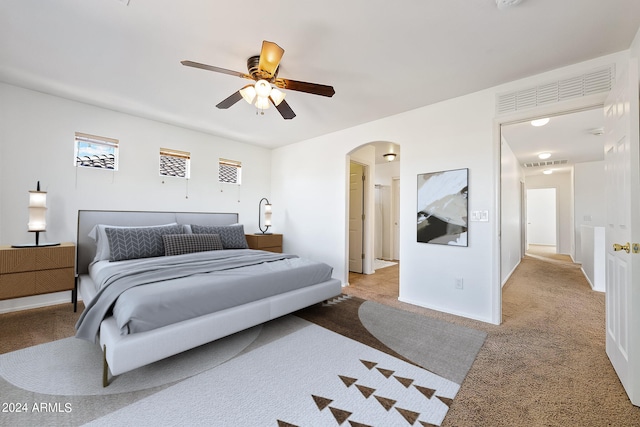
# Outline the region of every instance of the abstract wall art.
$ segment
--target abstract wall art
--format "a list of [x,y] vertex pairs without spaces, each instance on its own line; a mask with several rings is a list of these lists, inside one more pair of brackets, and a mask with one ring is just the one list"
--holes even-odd
[[417,178],[417,242],[426,243],[468,247],[468,169],[461,169],[419,174]]

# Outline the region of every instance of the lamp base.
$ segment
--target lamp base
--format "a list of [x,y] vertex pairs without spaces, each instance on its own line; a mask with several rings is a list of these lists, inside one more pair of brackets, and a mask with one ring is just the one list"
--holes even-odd
[[274,233],[268,232],[258,232],[253,234],[257,235],[271,235]]
[[59,243],[40,243],[38,244],[33,243],[29,244],[25,244],[13,245],[10,247],[15,248],[26,248],[45,247],[58,246],[61,244]]

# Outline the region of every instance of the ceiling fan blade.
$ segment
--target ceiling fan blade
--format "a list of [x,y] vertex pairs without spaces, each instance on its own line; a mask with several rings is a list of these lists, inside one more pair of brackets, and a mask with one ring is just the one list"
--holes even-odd
[[296,115],[289,105],[285,100],[282,100],[277,106],[271,96],[269,98],[270,100],[279,112],[284,119],[288,120],[292,119],[297,116]]
[[298,81],[286,79],[279,78],[274,81],[274,83],[278,88],[293,90],[322,96],[331,97],[335,94],[335,89],[331,86],[318,84]]
[[182,65],[206,70],[221,73],[235,76],[252,80],[254,80],[253,77],[247,74],[239,72],[218,67],[204,64],[191,61],[185,60],[180,62]]
[[258,67],[262,71],[268,73],[268,77],[273,77],[276,71],[284,53],[284,49],[283,49],[275,43],[264,40],[262,46]]
[[241,95],[240,91],[237,91],[224,100],[215,106],[220,109],[227,109],[232,106],[240,100],[242,99],[242,95]]

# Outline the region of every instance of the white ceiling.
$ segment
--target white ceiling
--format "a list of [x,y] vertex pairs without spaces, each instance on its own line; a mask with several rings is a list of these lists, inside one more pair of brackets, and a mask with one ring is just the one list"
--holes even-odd
[[[599,161],[604,159],[604,135],[594,135],[604,127],[604,116],[601,108],[591,110],[573,113],[549,118],[549,123],[541,127],[535,127],[531,125],[530,121],[502,126],[501,133],[504,140],[509,146],[521,165],[536,162],[554,162],[566,160],[567,164],[528,167],[524,168],[526,176],[540,174],[547,169],[555,173],[567,172],[575,163]],[[549,152],[552,156],[545,160],[538,159],[538,153]]]
[[[0,80],[5,82],[266,147],[278,147],[342,129],[585,60],[628,49],[640,23],[640,0],[524,0],[520,5],[500,11],[493,0],[328,0],[312,3],[293,0],[224,2],[196,0],[129,0],[84,0],[1,0],[0,5]],[[248,82],[235,77],[182,66],[179,61],[187,59],[245,73],[247,58],[259,53],[262,40],[277,42],[285,51],[278,77],[331,85],[337,90],[333,99],[287,90],[287,100],[298,117],[285,122],[273,108],[263,116],[256,116],[254,108],[242,101],[225,111],[214,106]]]

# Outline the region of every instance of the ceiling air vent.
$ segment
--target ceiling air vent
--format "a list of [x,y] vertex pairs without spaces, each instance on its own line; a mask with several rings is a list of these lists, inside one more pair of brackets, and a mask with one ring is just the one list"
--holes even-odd
[[568,164],[568,160],[555,160],[553,161],[540,161],[524,163],[523,165],[525,168],[540,167]]
[[553,82],[526,89],[497,95],[496,108],[496,113],[501,114],[518,111],[526,109],[591,95],[610,91],[615,80],[615,63],[582,75]]

